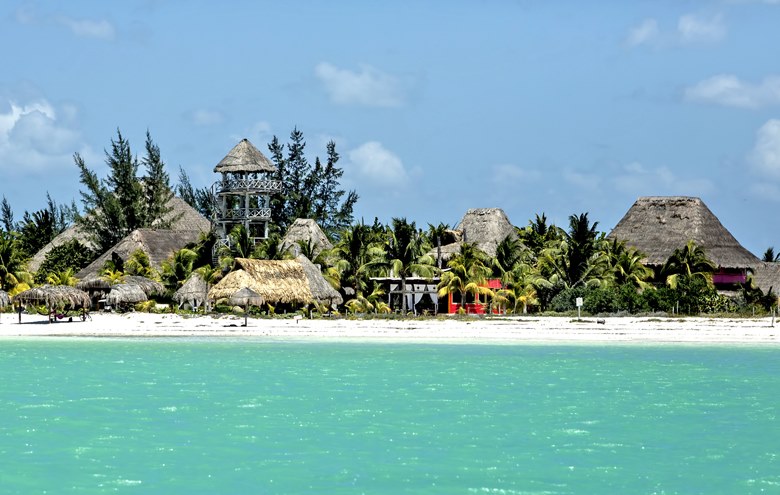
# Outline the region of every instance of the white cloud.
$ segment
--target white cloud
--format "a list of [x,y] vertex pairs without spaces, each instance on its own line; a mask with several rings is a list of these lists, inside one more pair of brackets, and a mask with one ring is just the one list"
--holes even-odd
[[[0,165],[4,173],[18,175],[72,165],[72,153],[78,151],[92,154],[81,141],[80,133],[62,119],[58,117],[58,113],[52,105],[45,100],[40,100],[22,105],[9,101],[9,110],[5,112],[0,111]],[[74,112],[73,107],[66,107],[65,116]]]
[[748,159],[755,172],[763,176],[775,179],[780,179],[780,119],[771,119],[764,124],[757,132],[756,142],[753,149],[750,153]]
[[735,107],[752,109],[766,106],[780,104],[780,76],[769,76],[758,84],[751,84],[740,80],[737,76],[728,74],[721,74],[702,81],[693,86],[686,89],[684,95],[686,100],[703,102]]
[[657,21],[653,18],[649,18],[644,20],[637,26],[631,29],[627,37],[626,42],[627,45],[632,47],[652,42],[659,36],[659,30]]
[[629,30],[624,43],[629,47],[635,47],[643,45],[660,46],[672,46],[684,44],[705,43],[711,43],[719,41],[726,36],[727,30],[721,14],[716,14],[709,17],[693,14],[687,14],[679,17],[676,28],[662,30],[655,18],[647,18]]
[[667,167],[649,168],[638,162],[633,162],[623,166],[621,170],[612,177],[612,184],[619,192],[634,196],[671,194],[690,195],[697,196],[713,190],[714,186],[710,180],[701,178],[687,179],[675,175],[673,171]]
[[58,23],[70,29],[72,33],[79,37],[93,38],[112,41],[115,37],[115,29],[112,23],[104,19],[97,20],[85,19],[77,19],[61,16],[56,19]]
[[369,66],[362,66],[359,72],[339,68],[326,62],[322,62],[316,66],[315,73],[318,79],[323,83],[332,102],[339,104],[351,104],[378,107],[397,107],[404,104],[409,83],[399,78],[385,73]]
[[679,17],[677,29],[681,42],[713,42],[721,40],[726,34],[726,28],[723,22],[722,16],[719,14],[707,18],[699,15],[690,14]]
[[516,165],[508,164],[501,164],[492,167],[492,181],[498,185],[515,186],[519,181],[520,183],[535,182],[541,178],[541,174],[538,170],[532,169],[525,169]]
[[200,126],[208,126],[220,124],[224,122],[224,115],[218,111],[206,109],[197,109],[188,114],[187,118],[195,125]]
[[383,147],[381,143],[374,141],[370,141],[365,143],[349,152],[348,155],[350,162],[356,167],[356,171],[360,179],[365,180],[372,183],[384,185],[401,185],[407,181],[408,175],[400,158],[390,151]]
[[601,178],[594,174],[588,174],[568,169],[563,172],[563,179],[570,184],[578,188],[593,191],[598,189],[601,183]]

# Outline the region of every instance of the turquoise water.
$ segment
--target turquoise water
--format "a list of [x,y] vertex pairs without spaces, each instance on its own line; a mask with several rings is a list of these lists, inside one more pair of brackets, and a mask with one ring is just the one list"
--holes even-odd
[[721,347],[396,345],[295,343],[200,340],[3,340],[0,349],[0,494],[74,493],[251,494],[269,493],[614,494],[737,494],[780,493],[780,348]]

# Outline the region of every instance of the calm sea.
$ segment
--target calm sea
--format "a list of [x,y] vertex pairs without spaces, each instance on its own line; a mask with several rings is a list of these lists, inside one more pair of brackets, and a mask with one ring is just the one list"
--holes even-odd
[[752,494],[780,492],[780,348],[676,346],[540,346],[338,344],[200,340],[3,340],[0,344],[0,494],[125,493],[196,494],[328,493],[555,494]]

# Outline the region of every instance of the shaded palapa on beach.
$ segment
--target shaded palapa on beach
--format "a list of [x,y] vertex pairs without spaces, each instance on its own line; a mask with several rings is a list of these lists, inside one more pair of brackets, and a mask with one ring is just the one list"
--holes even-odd
[[179,307],[186,303],[192,307],[197,308],[206,303],[208,296],[208,285],[198,273],[193,272],[184,284],[173,294],[173,300],[179,304]]
[[646,256],[644,264],[651,267],[662,267],[676,249],[682,249],[690,239],[705,250],[707,257],[719,267],[730,269],[742,269],[751,268],[759,264],[760,260],[740,244],[709,209],[700,198],[672,196],[668,197],[641,197],[637,200],[606,238],[626,241],[628,246],[636,248]]
[[291,252],[295,256],[302,254],[298,242],[311,243],[313,250],[313,256],[315,257],[324,250],[329,250],[334,247],[315,220],[309,219],[298,218],[290,226],[281,242],[281,249]]
[[18,294],[11,299],[16,304],[44,304],[49,310],[60,307],[71,308],[88,308],[90,304],[90,299],[88,294],[82,290],[69,286],[61,286],[46,285],[29,289]]
[[106,296],[106,305],[119,306],[133,304],[146,301],[148,300],[147,295],[141,287],[142,286],[123,283],[112,286],[111,290]]
[[232,295],[228,300],[231,305],[243,306],[245,318],[244,326],[248,326],[248,309],[250,305],[255,306],[260,306],[265,302],[261,295],[246,286]]
[[209,291],[208,297],[213,300],[229,298],[240,289],[247,287],[261,295],[267,304],[289,304],[306,305],[316,302],[322,304],[340,304],[342,299],[339,293],[328,284],[317,267],[304,256],[299,256],[293,260],[260,260],[241,258],[235,259],[241,268],[229,273]]

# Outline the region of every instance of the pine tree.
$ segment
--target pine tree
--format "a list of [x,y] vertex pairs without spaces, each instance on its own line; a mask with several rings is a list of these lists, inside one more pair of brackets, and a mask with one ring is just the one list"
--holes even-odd
[[[284,184],[286,172],[286,161],[284,157],[284,145],[279,143],[278,137],[274,136],[268,147],[271,154],[271,158],[277,169],[275,173],[273,173],[271,178]],[[280,194],[276,194],[272,195],[270,200],[272,228],[280,228],[287,223],[284,214],[286,206],[286,197],[287,191],[283,188]]]
[[169,176],[165,169],[165,165],[161,158],[160,149],[153,141],[147,129],[145,146],[146,155],[142,160],[147,174],[143,182],[145,203],[147,207],[143,224],[160,228],[167,228],[179,218],[171,218],[164,220],[165,216],[171,212],[173,208],[168,204],[174,195],[169,182]]

